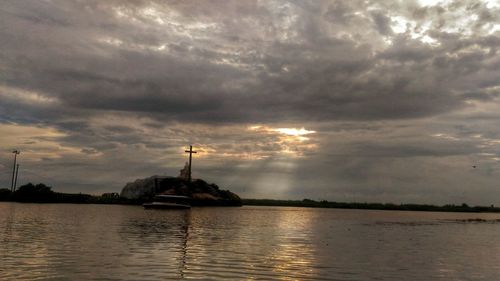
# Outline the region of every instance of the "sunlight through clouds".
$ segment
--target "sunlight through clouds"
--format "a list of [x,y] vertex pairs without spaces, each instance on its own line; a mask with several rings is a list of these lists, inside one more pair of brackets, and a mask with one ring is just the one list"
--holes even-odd
[[250,126],[249,130],[257,132],[259,134],[269,134],[278,133],[276,143],[280,146],[279,152],[287,154],[291,156],[297,157],[302,156],[306,152],[315,150],[317,146],[313,141],[311,141],[310,137],[306,137],[306,135],[311,135],[317,132],[311,130],[307,130],[304,128],[296,129],[298,128],[273,128],[265,126],[259,125],[257,126]]
[[[282,133],[290,136],[294,136],[299,137],[305,135],[316,133],[316,132],[311,130],[307,130],[303,128],[299,129],[293,128],[276,128],[278,129],[273,129],[274,131]],[[304,137],[305,141],[306,140],[309,139]]]

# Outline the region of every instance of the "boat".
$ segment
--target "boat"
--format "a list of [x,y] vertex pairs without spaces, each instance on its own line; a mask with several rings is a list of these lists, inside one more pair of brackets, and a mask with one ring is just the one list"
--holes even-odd
[[189,202],[190,201],[190,197],[185,196],[173,195],[156,195],[153,202],[148,203],[144,203],[143,206],[146,209],[187,209],[191,208],[191,206]]

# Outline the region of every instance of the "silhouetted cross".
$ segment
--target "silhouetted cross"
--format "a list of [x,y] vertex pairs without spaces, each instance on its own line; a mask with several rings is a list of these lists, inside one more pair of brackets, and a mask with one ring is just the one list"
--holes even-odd
[[190,145],[190,149],[189,150],[185,150],[186,153],[189,153],[189,157],[188,174],[188,180],[190,183],[191,179],[191,173],[192,159],[192,155],[193,153],[197,153],[198,152],[194,151],[193,152],[192,145]]

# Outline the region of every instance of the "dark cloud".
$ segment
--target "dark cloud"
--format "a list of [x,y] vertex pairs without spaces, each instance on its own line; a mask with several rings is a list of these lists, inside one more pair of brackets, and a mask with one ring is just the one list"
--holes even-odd
[[[449,57],[449,50],[456,52],[473,44],[485,45],[486,38],[482,36],[462,38],[459,34],[451,43],[444,41],[442,47],[433,47],[405,33],[392,37],[390,47],[375,46],[376,34],[359,35],[362,29],[372,28],[369,21],[356,27],[352,22],[370,7],[338,2],[319,4],[311,3],[298,5],[284,2],[276,5],[260,6],[251,2],[226,5],[216,2],[204,5],[148,3],[89,3],[85,5],[74,3],[23,5],[7,5],[4,20],[8,27],[3,33],[4,56],[12,58],[4,61],[4,83],[14,87],[28,88],[59,99],[67,107],[161,113],[156,118],[216,122],[281,121],[285,112],[289,119],[305,120],[402,118],[433,115],[443,110],[434,108],[446,105],[446,110],[451,110],[462,104],[461,96],[450,93],[459,89],[454,82],[472,78],[491,56],[478,50]],[[380,11],[370,13],[377,32],[387,36],[392,34],[390,14],[384,14]],[[330,17],[345,27],[341,29],[330,22]],[[177,19],[169,21],[169,14],[180,13]],[[481,20],[490,22],[493,16],[482,15]],[[401,87],[416,79],[414,87]],[[249,20],[234,21],[242,15]],[[226,38],[241,38],[236,43]],[[474,82],[471,86],[488,87]],[[323,13],[324,17],[318,17],[315,12]],[[499,42],[489,42],[496,48]],[[474,12],[478,8],[466,6]],[[433,79],[438,72],[441,79]],[[392,13],[399,12],[397,5]],[[490,73],[491,79],[498,77]]]
[[[117,173],[102,174],[104,170],[115,168],[128,172],[127,180],[150,171],[175,173],[182,164],[182,146],[192,142],[204,147],[209,155],[200,170],[217,179],[230,170],[242,180],[242,192],[271,196],[270,192],[251,186],[257,174],[270,174],[257,167],[266,167],[283,178],[279,185],[288,186],[290,195],[347,193],[350,185],[352,197],[374,196],[373,182],[381,181],[384,198],[418,199],[419,178],[409,177],[410,171],[436,162],[453,177],[454,170],[439,161],[456,157],[464,161],[486,160],[492,168],[498,156],[494,152],[498,131],[493,122],[498,105],[500,73],[499,44],[499,6],[491,3],[472,1],[447,1],[438,5],[424,5],[416,1],[228,1],[84,1],[42,1],[30,2],[8,1],[0,4],[0,123],[12,130],[7,124],[14,124],[30,132],[38,132],[35,127],[46,128],[55,135],[38,137],[25,133],[22,142],[8,138],[1,142],[12,147],[20,143],[32,151],[33,168],[41,162],[54,168],[73,167],[69,175],[80,179],[85,174],[96,174],[89,184],[95,188],[101,183],[118,188],[124,179]],[[302,128],[316,131],[310,140],[286,139],[272,128]],[[281,163],[283,150],[301,159],[293,170],[272,163]],[[347,167],[330,174],[330,157],[344,155]],[[242,175],[247,167],[244,156],[257,161],[247,178]],[[414,182],[413,188],[398,190],[395,186],[403,183],[403,179]],[[428,173],[430,187],[442,182],[436,174]],[[407,170],[390,170],[402,161],[412,163]],[[319,190],[309,191],[299,188],[311,180]],[[385,159],[388,171],[379,170],[375,158]],[[337,180],[345,187],[332,188],[330,183]],[[48,172],[48,177],[57,178],[62,172]],[[2,173],[8,175],[8,163],[5,159]],[[267,129],[249,130],[255,124]],[[496,173],[490,173],[484,177],[490,180]],[[448,193],[439,193],[444,202]],[[232,164],[232,169],[219,167]]]
[[383,12],[379,11],[377,12],[372,12],[372,17],[376,28],[378,32],[382,35],[388,36],[393,34],[392,28],[390,26],[391,21],[390,17],[386,16]]

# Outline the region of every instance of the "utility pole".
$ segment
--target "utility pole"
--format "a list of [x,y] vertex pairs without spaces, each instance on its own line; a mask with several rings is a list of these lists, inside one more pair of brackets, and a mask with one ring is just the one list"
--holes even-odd
[[185,153],[189,153],[189,157],[188,174],[188,181],[191,182],[191,173],[192,159],[192,155],[193,153],[197,153],[197,152],[192,150],[192,145],[190,145],[190,149],[189,150],[185,150]]
[[13,189],[14,193],[16,191],[17,181],[18,177],[19,167],[21,165],[17,164],[16,169],[14,184]]
[[14,185],[14,180],[16,169],[16,167],[17,155],[21,153],[20,152],[19,150],[15,150],[11,153],[14,153],[15,157],[14,158],[14,162],[12,175],[11,186],[11,191],[13,191]]

